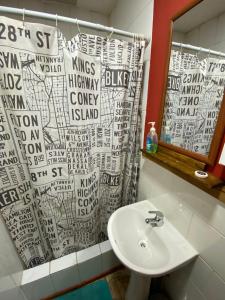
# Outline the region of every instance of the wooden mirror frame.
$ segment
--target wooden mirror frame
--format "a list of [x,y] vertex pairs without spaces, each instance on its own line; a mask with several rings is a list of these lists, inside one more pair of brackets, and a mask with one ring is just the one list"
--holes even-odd
[[[170,57],[173,23],[177,19],[196,5],[203,1],[201,0],[156,0],[154,3],[153,32],[152,39],[151,66],[149,81],[148,98],[146,116],[146,121],[156,121],[157,125],[156,128],[160,138],[161,130],[167,86],[167,80]],[[225,117],[225,96],[224,96],[219,113],[214,135],[211,143],[209,155],[207,156],[197,153],[169,144],[159,141],[159,144],[167,148],[172,149],[178,152],[213,166],[218,155],[218,151],[221,144],[225,127],[225,121],[223,120]],[[149,129],[145,125],[145,142],[146,140],[146,136]]]

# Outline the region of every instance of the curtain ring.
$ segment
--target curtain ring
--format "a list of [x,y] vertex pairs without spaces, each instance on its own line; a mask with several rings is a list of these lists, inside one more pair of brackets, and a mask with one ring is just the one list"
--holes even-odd
[[207,58],[206,65],[208,71],[209,62],[211,51],[211,49],[207,49],[209,50],[208,53],[207,57],[206,60]]
[[180,43],[180,51],[182,54],[183,50],[183,43]]
[[143,34],[139,34],[139,41],[140,43],[143,39],[144,41],[144,35]]
[[56,13],[55,18],[55,25],[58,30],[58,15]]
[[199,61],[199,55],[202,50],[202,47],[199,47],[199,48],[196,55]]
[[[210,59],[211,49],[209,49],[209,51],[208,50],[207,61]],[[208,63],[208,62],[207,63]]]
[[22,20],[23,24],[23,29],[25,26],[25,8],[23,8]]
[[183,73],[184,70],[181,68],[183,68],[182,63],[183,47],[183,43],[180,43],[180,67],[179,68],[182,73]]
[[111,39],[112,36],[114,32],[114,28],[112,27],[111,26],[111,31],[109,35],[107,37],[108,40]]
[[76,23],[79,34],[81,34],[80,28],[79,25],[78,19],[76,17]]
[[183,48],[183,43],[180,43],[180,52],[181,58],[182,60]]
[[139,41],[142,42],[140,41],[144,40],[144,35],[143,34],[139,34]]

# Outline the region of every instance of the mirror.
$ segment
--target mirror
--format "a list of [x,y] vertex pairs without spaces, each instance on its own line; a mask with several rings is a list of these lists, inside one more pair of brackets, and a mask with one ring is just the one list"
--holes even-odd
[[213,164],[215,160],[221,140],[223,135],[225,123],[225,99],[224,95],[225,79],[225,1],[217,0],[205,0],[200,3],[177,19],[173,21],[173,26],[170,57],[168,71],[163,113],[161,117],[161,125],[160,144],[209,164]]

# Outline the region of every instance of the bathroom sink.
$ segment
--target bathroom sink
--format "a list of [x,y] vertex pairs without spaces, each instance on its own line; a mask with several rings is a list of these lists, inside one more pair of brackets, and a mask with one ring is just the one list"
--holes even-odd
[[122,207],[115,211],[111,216],[108,223],[108,236],[115,254],[124,265],[136,272],[152,277],[156,277],[164,275],[181,266],[189,261],[199,254],[196,251],[174,227],[170,223],[165,217],[164,220],[164,224],[159,227],[153,227],[145,222],[145,218],[149,218],[149,211],[158,210],[147,200]]

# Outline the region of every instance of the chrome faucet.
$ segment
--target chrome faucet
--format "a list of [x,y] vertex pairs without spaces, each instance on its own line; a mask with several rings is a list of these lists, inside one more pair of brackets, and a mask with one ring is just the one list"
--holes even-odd
[[159,227],[163,225],[164,223],[164,216],[162,212],[158,211],[149,211],[149,213],[155,215],[153,218],[146,218],[145,221],[147,224],[151,224],[152,227]]

